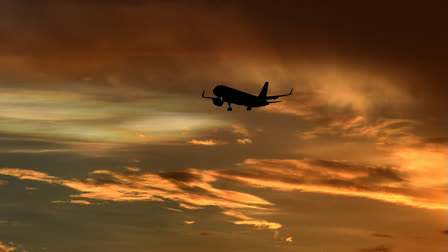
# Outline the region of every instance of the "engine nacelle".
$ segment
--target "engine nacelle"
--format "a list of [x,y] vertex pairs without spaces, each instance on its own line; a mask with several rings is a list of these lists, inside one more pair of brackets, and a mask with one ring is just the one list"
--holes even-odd
[[225,101],[223,101],[219,98],[213,98],[212,100],[214,105],[218,106],[222,106],[224,102]]

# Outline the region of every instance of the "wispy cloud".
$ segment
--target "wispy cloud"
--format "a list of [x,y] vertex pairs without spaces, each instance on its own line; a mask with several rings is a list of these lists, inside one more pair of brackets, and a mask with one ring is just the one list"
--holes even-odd
[[[169,172],[147,173],[142,172],[138,169],[126,169],[126,171],[121,173],[107,170],[97,170],[90,173],[93,177],[82,180],[80,179],[64,179],[48,175],[44,173],[29,170],[4,168],[0,170],[1,175],[13,176],[22,179],[33,180],[56,184],[74,189],[79,193],[71,195],[71,198],[80,198],[70,200],[70,203],[87,205],[92,203],[85,199],[116,201],[154,201],[163,202],[168,200],[178,202],[179,206],[185,209],[194,210],[209,206],[215,206],[226,210],[235,209],[256,209],[260,211],[268,211],[267,207],[273,204],[257,196],[247,193],[216,188],[211,184],[217,180],[211,171],[203,170],[189,169],[181,171]],[[257,226],[258,228],[279,229],[281,225],[263,220],[255,219],[242,215],[238,215],[242,220],[235,222],[235,224],[245,224]],[[51,201],[54,203],[67,203],[64,201]],[[168,208],[174,211],[183,211],[179,209]],[[234,212],[227,212],[227,214]]]
[[225,142],[220,141],[211,139],[205,140],[201,140],[193,139],[189,141],[190,144],[201,145],[208,146],[212,146],[221,144],[225,144]]
[[382,119],[375,122],[371,123],[363,116],[357,115],[359,116],[344,116],[332,118],[331,120],[324,124],[322,123],[310,131],[304,132],[302,136],[305,139],[311,139],[323,136],[357,137],[375,138],[382,142],[402,137],[411,135],[410,131],[412,130],[417,123],[416,121],[405,119]]
[[248,144],[252,143],[252,140],[248,138],[244,138],[246,139],[237,139],[236,141],[241,144]]
[[235,134],[247,137],[249,136],[249,131],[244,125],[240,124],[233,124],[231,125],[232,129],[232,132]]
[[186,209],[193,210],[201,209],[202,207],[190,205],[183,203],[179,203],[179,207]]
[[92,203],[88,201],[84,200],[70,200],[70,203],[74,204],[87,205],[91,205]]
[[16,177],[23,180],[31,180],[42,181],[52,183],[59,183],[60,179],[56,177],[47,175],[47,174],[40,172],[31,170],[27,170],[14,168],[4,168],[0,169],[0,175],[6,175]]
[[8,252],[17,251],[17,247],[12,244],[4,244],[4,243],[0,241],[0,252]]
[[[77,143],[118,144],[169,143],[184,144],[187,139],[197,136],[197,132],[212,127],[228,127],[228,122],[222,121],[212,116],[179,109],[187,102],[187,98],[168,95],[162,99],[160,93],[132,87],[121,86],[105,89],[94,84],[81,83],[77,83],[76,93],[69,86],[68,90],[55,90],[29,88],[29,90],[10,88],[2,88],[0,94],[0,113],[2,117],[0,132],[13,135],[22,135],[30,138],[34,137],[47,138],[62,144]],[[0,150],[15,153],[43,153],[77,151],[68,144],[67,148],[41,148],[37,149],[23,148]],[[188,135],[182,134],[186,128],[191,129]]]
[[[420,208],[435,209],[447,209],[446,202],[446,193],[442,193],[430,188],[413,187],[412,181],[408,181],[408,174],[397,168],[384,166],[371,166],[343,161],[308,160],[264,160],[248,159],[240,165],[240,169],[214,171],[215,176],[244,183],[250,186],[286,191],[298,190],[302,191],[367,198],[392,203]],[[445,197],[438,197],[440,193]]]
[[253,226],[258,229],[265,229],[276,230],[282,227],[282,225],[278,223],[273,222],[269,222],[265,220],[262,220],[249,217],[240,212],[229,210],[228,211],[224,211],[223,214],[234,217],[240,220],[234,221],[233,222],[234,224],[241,225],[249,225]]

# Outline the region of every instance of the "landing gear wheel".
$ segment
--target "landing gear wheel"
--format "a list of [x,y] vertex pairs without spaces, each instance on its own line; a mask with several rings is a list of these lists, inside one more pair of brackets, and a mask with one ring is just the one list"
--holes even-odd
[[230,107],[226,110],[228,111],[232,111],[232,108]]
[[251,107],[247,107],[247,111],[251,111]]

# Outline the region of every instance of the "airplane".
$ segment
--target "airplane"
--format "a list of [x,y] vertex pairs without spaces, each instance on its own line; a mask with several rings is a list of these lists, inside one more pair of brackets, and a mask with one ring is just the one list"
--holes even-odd
[[277,103],[282,101],[267,101],[270,100],[275,100],[279,98],[279,97],[288,96],[292,94],[293,89],[287,94],[272,96],[267,96],[269,82],[265,82],[258,96],[252,95],[229,87],[222,85],[218,85],[213,89],[213,93],[218,97],[211,97],[205,96],[205,90],[203,91],[202,96],[203,98],[212,99],[213,104],[217,106],[222,106],[225,102],[228,103],[228,111],[232,111],[231,104],[235,104],[245,106],[247,107],[247,111],[249,111],[254,107],[260,107],[268,105],[272,103]]

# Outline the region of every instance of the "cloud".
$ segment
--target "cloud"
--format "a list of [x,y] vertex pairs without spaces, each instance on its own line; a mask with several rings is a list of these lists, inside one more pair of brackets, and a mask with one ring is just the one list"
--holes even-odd
[[84,200],[70,200],[70,203],[74,204],[87,205],[91,205],[92,203],[88,201]]
[[0,170],[0,175],[4,175],[11,176],[24,180],[31,180],[47,182],[52,183],[57,183],[60,181],[58,177],[50,176],[44,173],[31,170],[26,170],[14,168],[3,168],[1,169]]
[[420,208],[435,209],[446,210],[446,192],[440,192],[436,189],[430,188],[413,187],[413,181],[408,181],[407,174],[395,167],[372,166],[341,161],[314,160],[310,159],[299,160],[255,159],[248,159],[239,165],[240,169],[232,170],[223,170],[213,171],[216,177],[245,183],[250,186],[286,191],[291,191],[295,190],[309,192],[368,198],[381,201]]
[[[20,179],[34,180],[49,183],[57,184],[68,187],[78,192],[69,196],[72,198],[80,198],[70,200],[70,203],[81,204],[92,204],[85,199],[97,200],[118,201],[154,201],[163,202],[168,200],[176,202],[183,208],[193,210],[199,209],[208,206],[213,206],[228,210],[233,209],[256,209],[260,211],[269,211],[268,207],[274,204],[252,194],[230,190],[216,188],[211,184],[217,180],[211,171],[190,169],[172,172],[165,172],[147,173],[143,172],[139,169],[128,169],[124,172],[114,172],[107,170],[97,170],[90,173],[93,176],[85,179],[63,179],[48,175],[44,173],[28,170],[4,168],[6,169],[0,169],[0,174],[16,177]],[[255,219],[242,215],[235,215],[235,217],[244,218],[234,224],[244,224],[253,225],[259,228],[278,229],[281,225],[263,220]],[[51,201],[54,203],[65,203],[65,201]],[[179,213],[180,209],[168,208]],[[229,214],[234,212],[226,212]]]
[[187,221],[189,220],[183,222],[186,224],[193,224],[196,222],[194,221]]
[[244,125],[240,124],[234,124],[230,125],[232,126],[232,131],[234,134],[241,135],[247,137],[249,136],[249,131]]
[[[134,87],[120,87],[105,89],[100,85],[92,84],[80,84],[75,87],[68,86],[66,89],[48,88],[44,84],[25,89],[19,88],[0,88],[0,111],[2,122],[0,126],[0,133],[8,135],[16,139],[0,139],[4,140],[27,141],[34,144],[10,148],[0,148],[0,152],[19,154],[56,154],[62,152],[77,152],[82,154],[91,155],[98,153],[106,153],[125,146],[143,144],[184,144],[190,138],[197,137],[203,130],[211,128],[227,128],[229,123],[209,115],[183,109],[190,103],[188,97],[157,92]],[[195,128],[186,135],[181,134],[186,127]],[[36,143],[43,144],[38,149]]]
[[265,229],[276,230],[282,227],[282,225],[278,223],[273,222],[269,222],[265,220],[255,219],[247,216],[240,212],[235,211],[231,210],[227,210],[229,211],[224,211],[223,214],[234,217],[240,220],[234,221],[233,222],[234,224],[239,225],[249,225],[253,226],[258,229]]
[[244,138],[246,139],[237,139],[236,141],[241,144],[248,144],[252,143],[252,140],[248,138]]
[[9,252],[16,251],[17,248],[15,246],[3,244],[4,243],[0,241],[0,252]]
[[66,201],[60,200],[55,200],[51,201],[51,203],[66,203]]
[[186,209],[193,210],[201,209],[203,207],[188,205],[189,204],[179,203],[179,207]]
[[289,242],[293,242],[293,238],[292,237],[288,237],[284,239],[286,240],[284,241]]
[[210,139],[208,140],[199,140],[193,139],[189,141],[189,143],[197,145],[212,146],[220,144],[224,144],[225,143],[217,140]]
[[171,211],[178,212],[184,212],[182,210],[174,208],[167,207],[165,208]]
[[314,130],[304,132],[302,137],[307,140],[316,138],[322,136],[334,136],[355,138],[358,137],[375,138],[382,142],[389,141],[393,139],[398,139],[401,137],[406,137],[411,135],[411,131],[418,122],[407,119],[384,119],[378,120],[374,123],[369,123],[367,119],[363,116],[344,116],[342,117],[336,117],[332,119],[324,125],[320,125],[313,129]]

